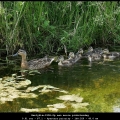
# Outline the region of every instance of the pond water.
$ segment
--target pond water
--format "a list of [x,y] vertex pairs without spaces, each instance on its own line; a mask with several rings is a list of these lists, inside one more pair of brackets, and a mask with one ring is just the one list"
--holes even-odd
[[[66,91],[68,92],[67,94],[73,94],[77,95],[79,94],[82,98],[83,96],[83,101],[84,103],[88,103],[90,104],[85,107],[78,108],[75,110],[68,106],[66,109],[61,109],[58,111],[63,112],[114,112],[120,112],[120,64],[120,60],[118,59],[117,59],[113,61],[105,61],[93,62],[91,65],[86,59],[82,59],[77,62],[77,63],[70,67],[59,67],[56,62],[53,62],[49,68],[40,71],[41,74],[29,74],[25,77],[31,81],[31,86],[46,85],[50,85]],[[5,102],[5,103],[0,105],[0,112],[20,112],[20,109],[23,108],[33,109],[38,108],[46,108],[48,104],[49,105],[57,103],[61,103],[61,100],[56,99],[59,95],[63,95],[66,93],[55,91],[44,94],[41,94],[37,92],[35,93],[40,95],[36,98],[17,98],[12,101]],[[16,74],[20,75],[20,69],[19,62],[11,65],[7,65],[1,64],[0,69],[0,76],[1,78],[5,76],[11,76],[11,74],[18,73]]]

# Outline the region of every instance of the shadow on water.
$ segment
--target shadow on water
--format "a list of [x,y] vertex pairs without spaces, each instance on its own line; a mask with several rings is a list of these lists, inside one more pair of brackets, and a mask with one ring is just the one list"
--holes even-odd
[[[120,112],[120,93],[119,89],[120,83],[120,60],[101,62],[94,62],[90,65],[87,60],[83,59],[82,59],[72,66],[70,67],[59,67],[54,61],[48,69],[40,71],[41,73],[42,74],[27,75],[26,78],[32,81],[31,86],[44,85],[50,85],[67,91],[71,94],[79,94],[84,98],[83,100],[84,102],[88,102],[89,104],[86,109],[79,109],[76,111],[81,112]],[[7,103],[1,105],[0,110],[0,112],[19,112],[20,108],[29,108],[46,107],[47,104],[52,104],[58,101],[60,101],[55,99],[57,96],[61,94],[62,93],[55,92],[51,92],[53,93],[42,95],[37,98],[33,98],[28,100],[24,99],[15,99],[14,101],[10,102],[5,102]],[[14,67],[14,65],[5,67],[7,66],[0,67],[1,71],[0,77],[2,77],[13,74],[14,73],[20,74],[19,69],[20,71],[19,66]],[[69,109],[65,111],[67,112],[71,112],[71,108],[69,111]]]

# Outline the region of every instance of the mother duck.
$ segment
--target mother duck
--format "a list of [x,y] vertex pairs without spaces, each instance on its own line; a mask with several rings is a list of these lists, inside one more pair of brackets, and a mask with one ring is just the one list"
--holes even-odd
[[22,69],[27,69],[31,70],[44,68],[48,66],[53,62],[54,58],[48,58],[46,55],[44,58],[34,59],[30,61],[27,62],[26,55],[27,57],[27,54],[25,50],[19,49],[17,53],[11,56],[15,56],[20,55],[22,57],[21,66]]

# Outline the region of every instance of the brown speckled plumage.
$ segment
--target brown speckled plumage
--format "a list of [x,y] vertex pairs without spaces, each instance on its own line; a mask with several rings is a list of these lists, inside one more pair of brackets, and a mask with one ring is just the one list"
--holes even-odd
[[20,55],[22,57],[21,66],[22,69],[28,69],[32,70],[36,69],[40,69],[44,68],[48,66],[53,62],[54,58],[48,58],[46,55],[44,58],[36,59],[31,60],[27,62],[26,58],[27,54],[25,50],[23,50],[19,49],[17,53],[12,56]]

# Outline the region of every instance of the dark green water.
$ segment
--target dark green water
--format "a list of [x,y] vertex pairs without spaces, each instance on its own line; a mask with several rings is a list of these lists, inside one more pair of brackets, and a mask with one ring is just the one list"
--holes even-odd
[[[41,70],[41,74],[29,75],[26,76],[27,79],[31,80],[32,83],[31,86],[44,85],[51,85],[67,91],[71,94],[77,94],[79,93],[83,98],[83,102],[86,102],[90,104],[87,107],[82,109],[78,109],[77,112],[120,112],[120,64],[120,60],[111,61],[107,61],[103,63],[101,62],[93,62],[90,67],[88,60],[82,59],[72,66],[70,67],[58,67],[57,63],[53,62],[50,67],[46,70]],[[45,105],[59,103],[59,101],[55,98],[59,95],[63,95],[61,94],[63,93],[53,92],[49,94],[41,95],[37,98],[27,99],[16,99],[12,102],[7,102],[4,104],[0,105],[0,112],[19,112],[21,107],[22,108],[43,108],[47,106]],[[1,71],[0,77],[8,76],[14,73],[20,74],[19,69],[20,69],[18,65],[4,66],[1,65],[0,69]],[[63,112],[72,112],[72,109],[68,109]]]

